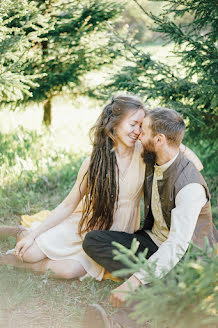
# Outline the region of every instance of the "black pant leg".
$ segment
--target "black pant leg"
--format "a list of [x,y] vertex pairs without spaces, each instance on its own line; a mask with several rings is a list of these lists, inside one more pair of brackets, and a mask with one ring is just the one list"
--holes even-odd
[[124,264],[119,261],[113,260],[114,255],[113,250],[118,248],[112,245],[113,241],[117,242],[130,249],[133,238],[136,238],[139,242],[139,247],[137,253],[144,251],[145,248],[148,248],[147,258],[149,258],[153,253],[157,251],[158,247],[144,231],[138,231],[137,233],[131,234],[123,232],[111,231],[96,231],[98,230],[87,233],[83,243],[83,248],[86,253],[96,262],[102,266],[108,271],[111,272],[124,268]]

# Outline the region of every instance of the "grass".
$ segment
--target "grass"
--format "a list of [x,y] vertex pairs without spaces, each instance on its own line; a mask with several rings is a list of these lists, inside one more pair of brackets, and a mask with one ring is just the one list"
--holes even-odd
[[44,328],[53,327],[57,328],[66,327],[80,327],[80,323],[86,304],[97,302],[105,306],[110,290],[114,287],[115,283],[108,281],[101,283],[88,278],[82,282],[76,281],[57,281],[52,279],[48,279],[46,275],[40,276],[15,270],[9,266],[0,269],[1,288],[0,286],[1,299],[0,303],[2,315],[2,321],[4,320],[4,327],[14,327],[18,328],[23,327],[40,327]]

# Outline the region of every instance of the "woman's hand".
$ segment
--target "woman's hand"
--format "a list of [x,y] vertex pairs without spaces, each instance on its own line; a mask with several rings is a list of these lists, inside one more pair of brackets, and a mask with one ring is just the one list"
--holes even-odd
[[182,144],[180,145],[180,149],[186,158],[190,160],[195,166],[198,170],[199,171],[201,171],[203,168],[203,166],[200,160],[196,154],[190,149]]
[[32,245],[35,239],[34,236],[31,235],[31,233],[29,234],[20,240],[17,244],[15,248],[15,256],[16,256],[22,260],[22,258],[27,249]]

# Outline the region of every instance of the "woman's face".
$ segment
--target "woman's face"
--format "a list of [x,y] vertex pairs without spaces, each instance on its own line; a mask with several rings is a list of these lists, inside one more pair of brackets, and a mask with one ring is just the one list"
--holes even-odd
[[143,120],[145,115],[144,110],[140,109],[141,110],[135,110],[129,111],[119,124],[117,126],[115,130],[115,137],[118,144],[120,143],[129,148],[134,146],[141,132],[141,128]]

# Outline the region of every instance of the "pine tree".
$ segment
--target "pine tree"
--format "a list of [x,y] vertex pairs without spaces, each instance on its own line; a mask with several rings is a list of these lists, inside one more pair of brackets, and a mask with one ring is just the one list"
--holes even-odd
[[24,97],[31,97],[32,94],[30,89],[37,86],[36,79],[42,77],[43,75],[36,72],[30,75],[25,74],[25,68],[28,61],[30,61],[33,54],[34,44],[37,42],[41,42],[45,39],[40,35],[43,35],[49,27],[48,22],[48,17],[40,14],[34,3],[26,0],[6,0],[0,2],[0,99],[1,105],[9,103],[13,103],[24,100]]
[[[156,32],[160,33],[160,39],[175,43],[174,53],[179,59],[178,67],[173,67],[163,63],[153,60],[149,53],[145,53],[140,46],[139,42],[133,38],[128,40],[121,38],[118,33],[114,32],[115,38],[115,42],[120,45],[120,53],[128,60],[129,64],[123,67],[121,71],[116,74],[108,87],[113,91],[118,90],[124,90],[141,95],[145,101],[154,100],[158,99],[160,105],[170,107],[182,113],[187,122],[188,132],[186,136],[186,143],[193,145],[200,145],[201,153],[204,163],[210,163],[215,160],[217,128],[217,122],[218,88],[217,84],[218,74],[217,62],[218,58],[217,45],[218,26],[217,5],[217,1],[205,0],[168,0],[164,1],[156,0],[156,2],[164,3],[164,8],[161,14],[157,16],[143,9],[138,0],[133,0],[144,13],[148,17],[152,20],[152,30]],[[188,13],[192,19],[187,22],[181,19]]]
[[[121,10],[121,6],[118,6],[115,1],[109,2],[105,0],[48,0],[30,1],[26,0],[24,6],[20,0],[14,8],[11,4],[11,9],[7,11],[7,15],[2,14],[4,26],[8,26],[22,34],[27,43],[28,56],[22,58],[23,62],[18,58],[20,72],[22,76],[21,80],[25,82],[21,90],[20,99],[25,102],[32,101],[44,102],[44,121],[47,125],[51,123],[51,100],[53,96],[59,94],[65,86],[69,86],[73,89],[78,89],[83,75],[94,68],[97,69],[114,59],[114,54],[111,54],[107,46],[109,37],[106,33],[106,22],[113,20]],[[15,99],[8,97],[7,102],[14,101]],[[10,29],[4,39],[6,40],[11,31]],[[7,61],[6,59],[4,66],[8,69]],[[10,0],[11,3],[17,3],[15,0]],[[36,24],[31,23],[35,18]],[[23,24],[28,20],[28,25]],[[19,49],[19,44],[14,46]],[[32,11],[25,8],[33,8]],[[14,42],[13,37],[10,38]],[[34,80],[34,84],[30,82]],[[28,93],[24,91],[28,89]]]

